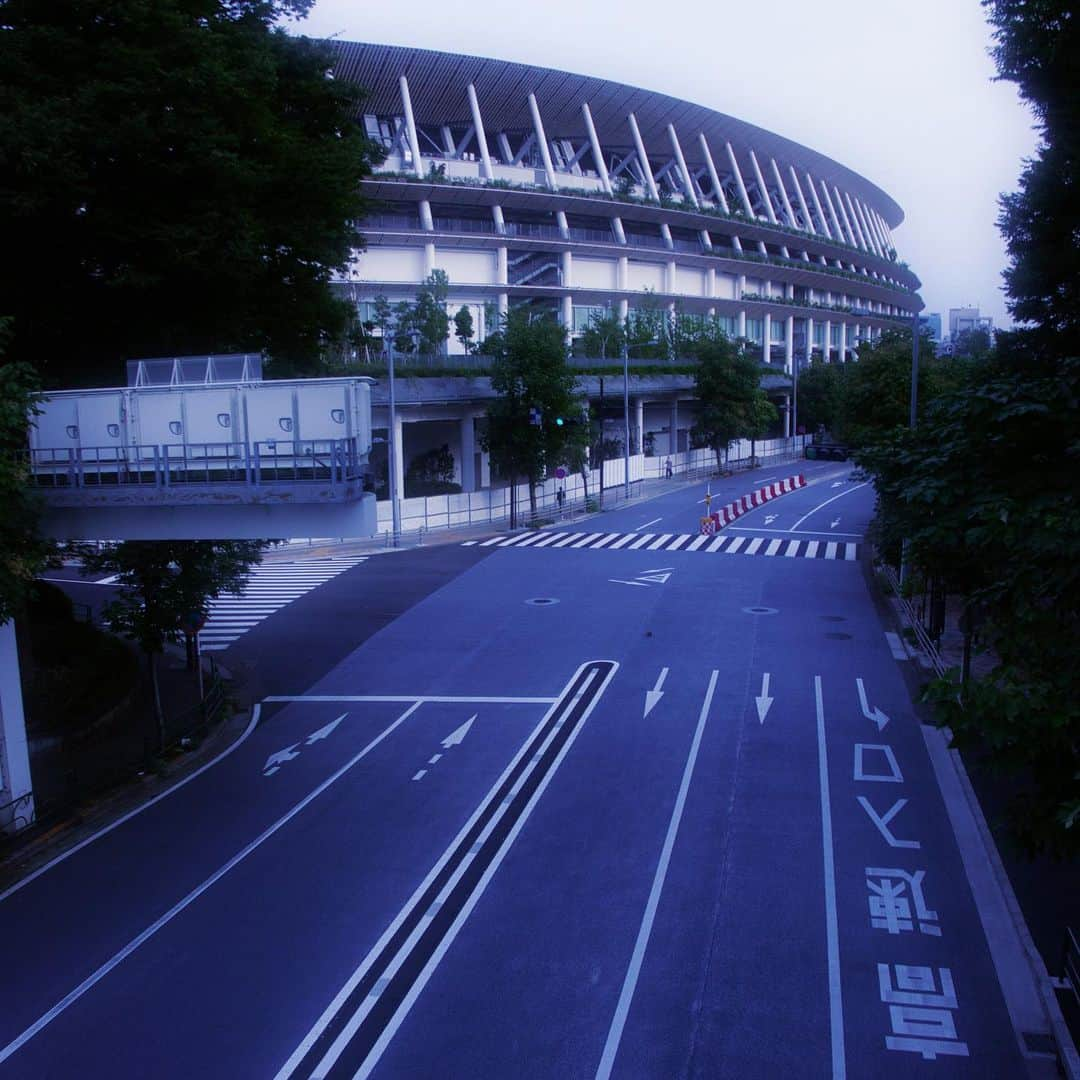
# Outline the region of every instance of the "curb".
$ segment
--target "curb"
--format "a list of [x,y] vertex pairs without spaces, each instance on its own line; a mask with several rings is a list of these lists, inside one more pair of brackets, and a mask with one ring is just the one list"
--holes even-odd
[[[951,730],[920,722],[921,730],[947,810],[1005,1000],[1022,1055],[1032,1069],[1053,1062],[1057,1069],[1045,1075],[1080,1080],[1080,1056],[1061,1010],[1046,966],[1034,943],[961,755],[951,747]],[[924,633],[917,649],[906,645],[909,655],[929,674],[942,675],[946,668],[939,654]],[[910,606],[901,597],[893,574],[889,576],[895,595],[883,597],[898,628],[919,631],[922,627],[912,622]],[[1028,1037],[1050,1037],[1055,1051],[1050,1054],[1030,1044]],[[1030,980],[1025,987],[1016,985],[1026,974]]]

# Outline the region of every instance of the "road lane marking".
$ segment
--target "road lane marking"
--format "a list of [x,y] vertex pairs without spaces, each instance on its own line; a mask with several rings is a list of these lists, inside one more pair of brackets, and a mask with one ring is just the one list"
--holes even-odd
[[544,547],[556,540],[568,535],[564,532],[548,533],[541,540],[536,543],[535,547]]
[[412,778],[413,781],[417,781],[421,779],[426,774],[426,770],[420,769]]
[[789,531],[793,532],[798,530],[800,524],[819,510],[838,499],[867,486],[871,482],[867,481],[841,492],[817,505],[802,517],[796,521]]
[[549,697],[505,697],[481,696],[413,695],[274,695],[263,698],[264,702],[274,703],[305,702],[317,703],[332,702],[426,703],[534,704],[550,705],[558,699]]
[[606,1080],[611,1074],[640,973],[682,816],[719,673],[713,669],[693,738],[675,803],[632,955],[596,1074],[597,1080]]
[[[725,531],[734,532],[771,533],[789,535],[792,530],[784,529],[773,529],[761,527],[746,526],[742,527],[733,525],[726,527]],[[838,536],[859,539],[863,538],[863,534],[840,532],[812,530],[799,530],[802,535]]]
[[641,531],[663,520],[661,516],[648,522],[639,527],[636,531]]
[[751,555],[756,554],[758,550],[765,541],[763,537],[754,538],[747,547],[744,553]]
[[909,658],[908,654],[901,641],[900,637],[894,632],[885,631],[885,636],[891,652],[894,659],[898,660],[907,661]]
[[[280,1070],[276,1080],[299,1074],[308,1077],[324,1077],[339,1066],[355,1077],[368,1076],[474,907],[620,665],[613,661],[594,661],[581,665],[457,836]],[[363,1028],[376,1002],[391,993],[401,994],[392,1015]],[[484,858],[485,848],[490,852],[480,880],[470,884],[467,874],[475,862]],[[410,979],[409,967],[422,966]],[[341,1062],[341,1056],[351,1049],[349,1061]],[[516,815],[510,809],[524,800]],[[316,1044],[332,1039],[328,1048]],[[361,1044],[351,1046],[357,1035]]]
[[261,712],[261,704],[257,704],[253,707],[251,719],[240,737],[217,756],[186,777],[155,797],[112,822],[54,858],[13,885],[0,894],[0,903],[54,867],[77,853],[89,845],[181,789],[228,756],[242,744],[258,725]]
[[646,533],[640,537],[637,541],[630,545],[629,550],[636,550],[640,548],[645,544],[654,538],[656,534],[652,534]]
[[345,764],[222,866],[143,931],[77,986],[51,1009],[0,1051],[0,1064],[4,1061],[83,996],[135,951],[193,903],[222,878],[291,820],[399,727],[422,703],[416,702]]
[[630,533],[624,535],[611,546],[610,550],[614,550],[622,547],[626,544],[637,538],[637,533]]
[[815,693],[821,810],[826,919],[832,1067],[832,1080],[843,1080],[846,1075],[846,1062],[844,1050],[844,1029],[836,898],[835,870],[823,701],[821,676],[815,676]]

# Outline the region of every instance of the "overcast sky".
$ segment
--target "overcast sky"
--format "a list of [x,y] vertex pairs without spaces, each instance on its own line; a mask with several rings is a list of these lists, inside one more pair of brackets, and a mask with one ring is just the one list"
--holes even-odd
[[947,315],[947,308],[975,304],[999,326],[1008,324],[1000,278],[1006,255],[996,227],[998,193],[1014,189],[1024,160],[1037,145],[1031,119],[1010,83],[994,83],[990,33],[978,0],[778,0],[769,3],[689,0],[670,5],[640,0],[546,0],[530,4],[491,0],[397,0],[379,7],[350,0],[317,0],[311,16],[297,28],[310,36],[437,49],[547,66],[624,82],[702,104],[771,130],[835,158],[886,190],[903,207],[907,219],[894,233],[899,254],[921,278],[926,309]]

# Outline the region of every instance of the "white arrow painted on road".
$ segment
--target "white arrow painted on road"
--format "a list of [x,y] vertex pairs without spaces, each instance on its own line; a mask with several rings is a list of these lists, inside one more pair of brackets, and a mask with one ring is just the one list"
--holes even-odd
[[841,519],[842,518],[838,517],[830,523],[830,529],[835,529],[840,523]]
[[445,738],[440,744],[447,749],[462,742],[469,731],[478,714],[474,714],[471,718]]
[[837,481],[830,484],[831,488],[836,488],[844,485],[844,481]]
[[876,707],[871,711],[869,707],[863,681],[860,677],[856,679],[862,713],[865,717],[875,722],[880,732],[888,723],[890,719],[883,711]]
[[761,693],[755,700],[759,719],[759,723],[763,724],[766,716],[774,700],[769,694],[769,689],[770,673],[763,673]]
[[765,522],[766,526],[772,523],[779,516],[775,514],[769,514],[765,516]]
[[271,775],[280,769],[280,765],[299,756],[297,747],[301,744],[297,743],[273,754],[269,756],[264,766],[263,773],[265,777]]
[[669,669],[665,666],[661,671],[653,689],[645,692],[645,704],[643,718],[646,717],[659,701],[663,695],[662,687],[668,673]]
[[348,714],[344,713],[333,721],[309,735],[305,741],[305,745],[311,745],[315,742],[327,738]]

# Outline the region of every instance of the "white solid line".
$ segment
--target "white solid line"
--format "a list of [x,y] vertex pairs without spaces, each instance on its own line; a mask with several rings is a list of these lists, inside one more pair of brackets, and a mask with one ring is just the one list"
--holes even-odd
[[743,554],[754,555],[764,542],[764,538],[758,537],[750,541]]
[[34,880],[81,850],[182,788],[229,755],[245,741],[258,724],[261,711],[261,703],[253,706],[251,719],[240,737],[220,754],[168,789],[142,805],[117,819],[51,860],[10,887],[0,895],[1,902]]
[[209,877],[131,941],[15,1039],[0,1051],[0,1064],[85,994],[128,957],[287,823],[394,731],[422,703],[416,702],[348,762]]
[[631,533],[629,534],[625,534],[611,546],[610,550],[614,550],[622,547],[634,539],[638,535],[635,533]]
[[421,779],[425,775],[427,770],[421,769],[412,777],[412,781],[417,781]]
[[835,872],[824,714],[821,676],[815,676],[815,700],[816,706],[824,872],[827,946],[829,977],[830,1026],[832,1050],[832,1080],[843,1080],[846,1074],[842,996],[836,900]]
[[652,525],[657,523],[663,520],[661,516],[649,522],[642,525],[635,531],[641,531],[647,528]]
[[114,586],[116,583],[115,575],[114,577],[95,581],[87,580],[79,578],[64,578],[42,577],[37,579],[43,581],[71,585],[95,585]]
[[798,551],[800,541],[790,541],[785,551],[785,557],[790,557],[792,558],[796,556]]
[[432,765],[438,762],[443,755],[440,753],[436,753],[428,762],[429,765]]
[[558,699],[549,697],[504,697],[413,695],[308,695],[292,696],[281,695],[265,697],[263,701],[272,703],[301,702],[323,703],[328,702],[450,703],[517,704],[540,704],[549,705]]
[[474,546],[478,543],[474,539],[469,541],[462,542],[462,546]]
[[868,485],[870,481],[866,481],[829,498],[816,506],[796,521],[794,525],[788,531],[792,532],[797,531],[800,524],[819,510],[840,498]]
[[629,550],[637,550],[654,538],[656,534],[649,534],[647,533],[642,536],[630,546]]
[[648,944],[685,805],[719,672],[713,670],[690,749],[648,900],[632,955],[596,1074],[597,1080],[606,1080],[610,1076],[632,1001]]
[[[554,708],[569,691],[585,665],[581,665],[568,682],[559,697],[548,701],[550,707],[522,743],[520,748],[471,816],[445,850],[361,963],[341,988],[302,1041],[276,1075],[275,1080],[284,1080],[291,1075],[299,1063],[322,1034],[383,949],[444,867],[465,836],[484,812],[493,797],[520,762],[535,737],[554,714]],[[541,748],[546,747],[557,729],[553,729]]]

